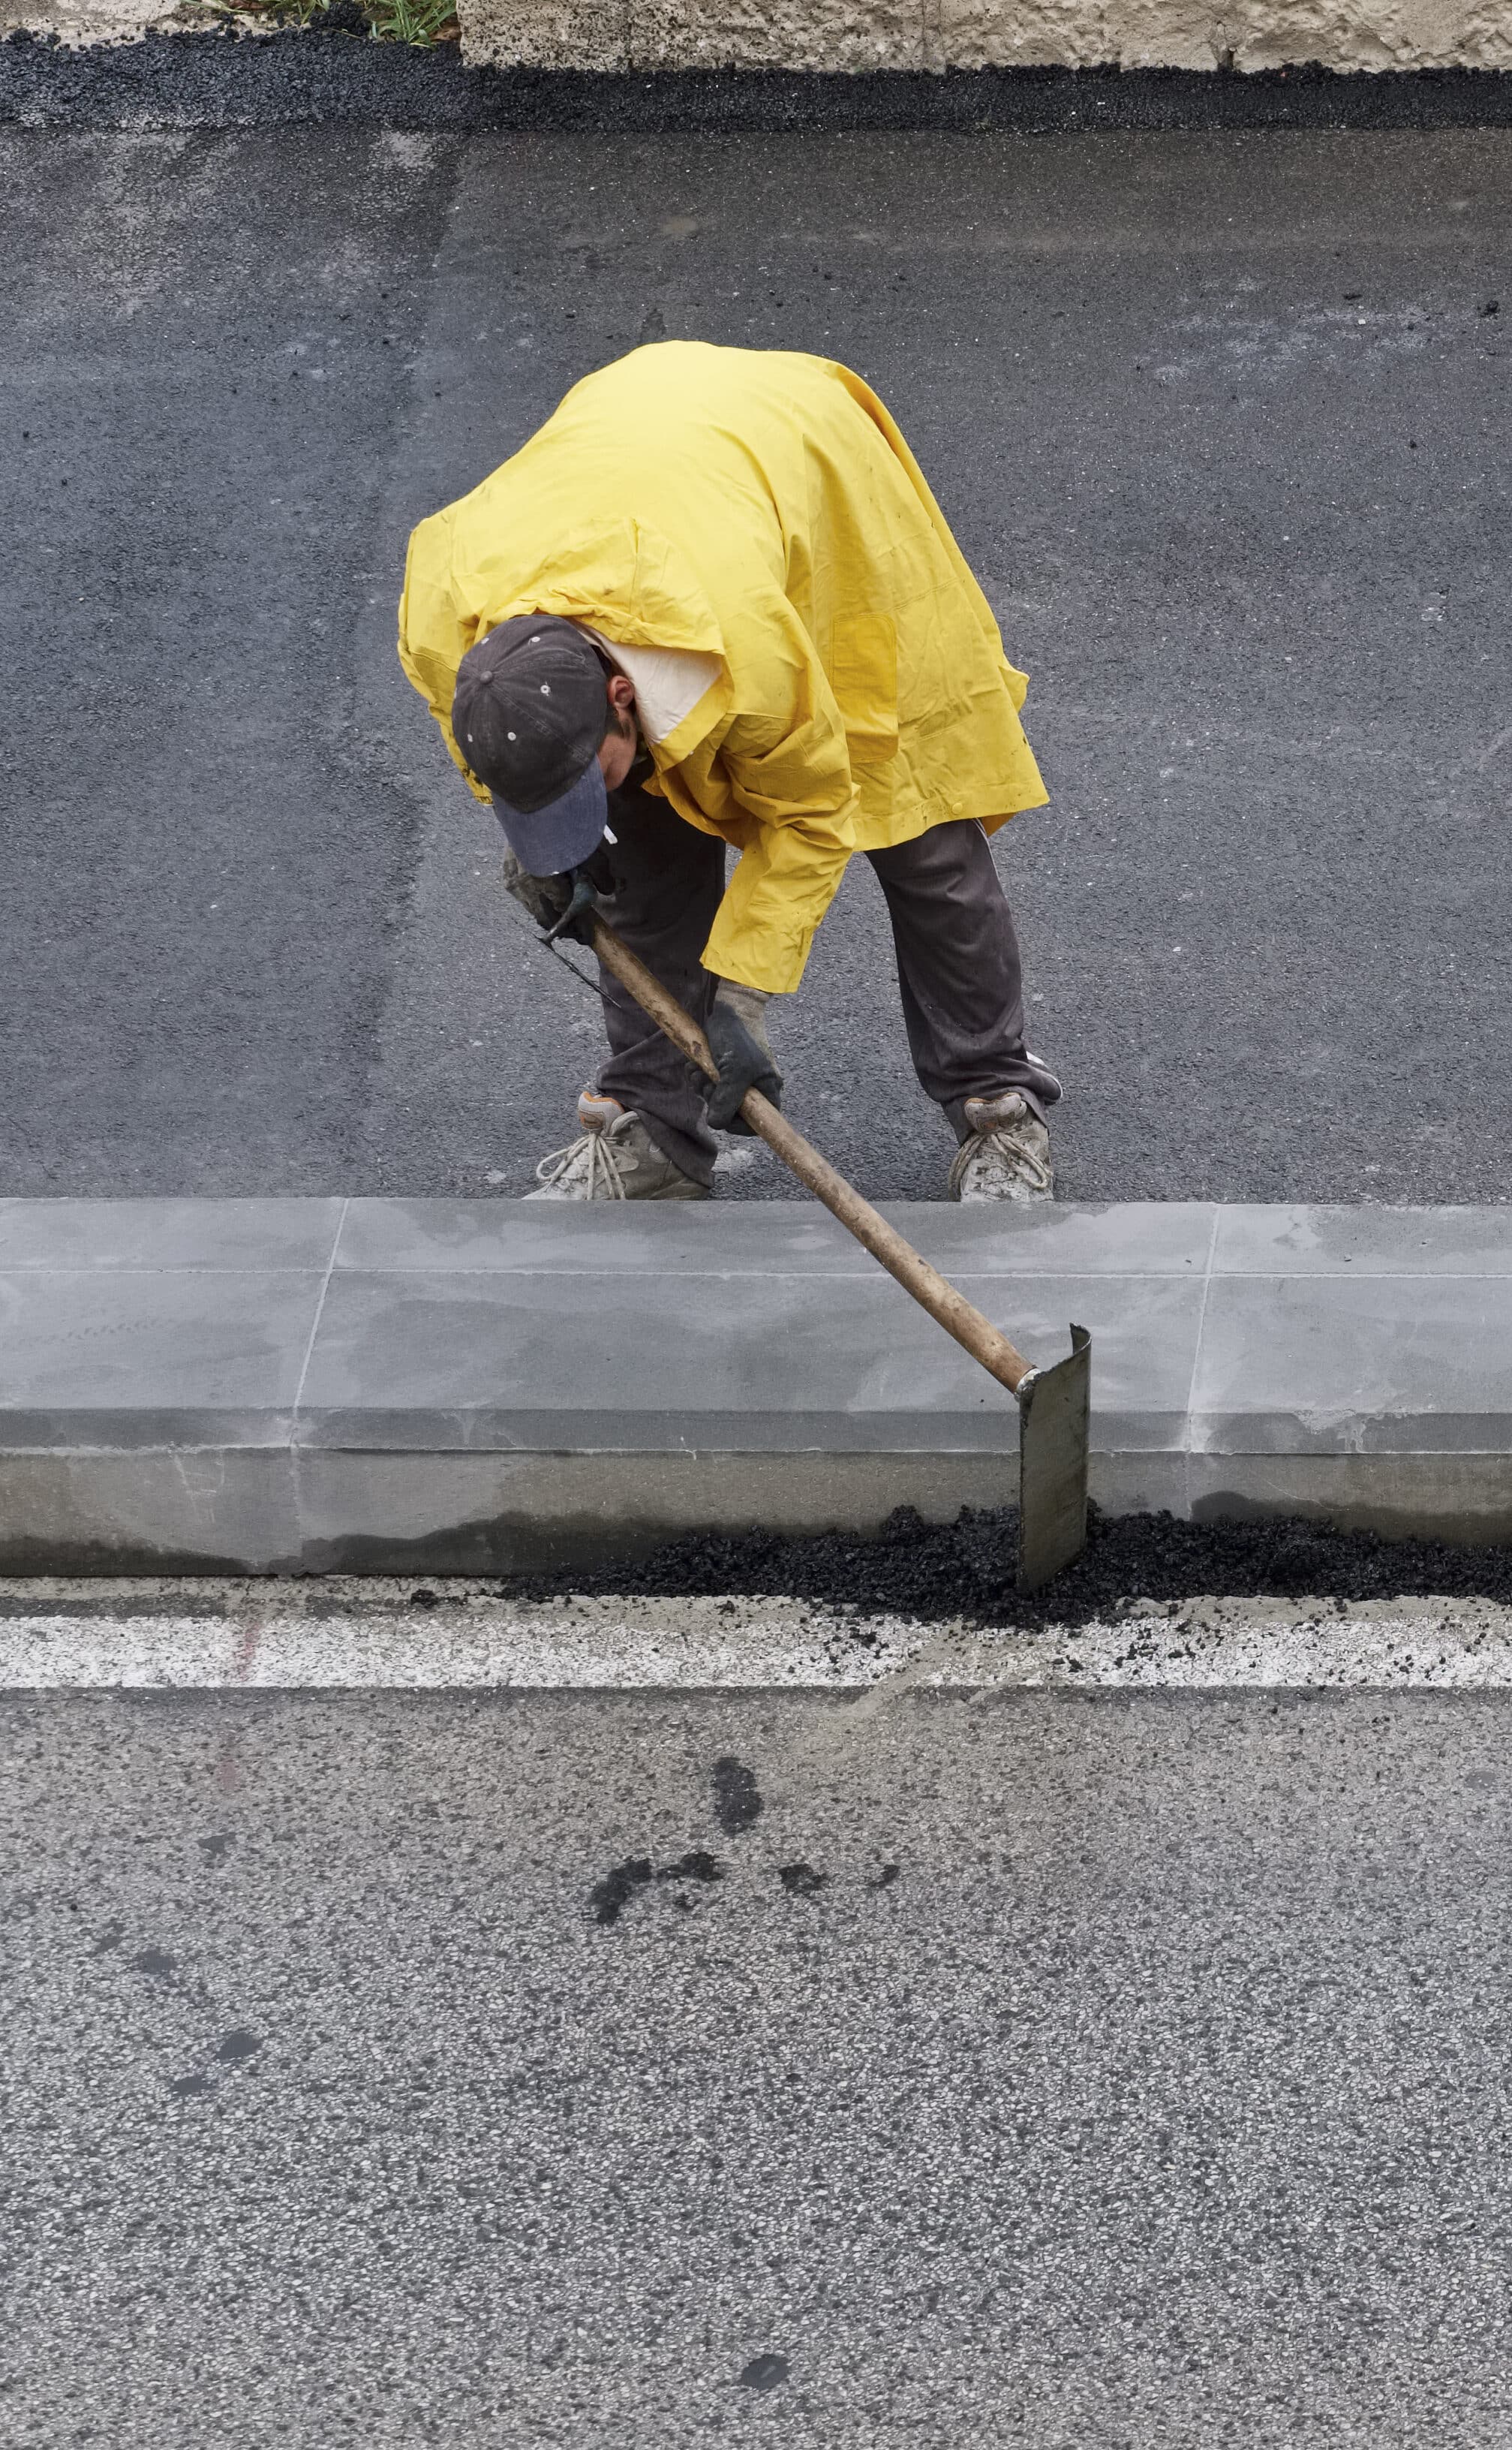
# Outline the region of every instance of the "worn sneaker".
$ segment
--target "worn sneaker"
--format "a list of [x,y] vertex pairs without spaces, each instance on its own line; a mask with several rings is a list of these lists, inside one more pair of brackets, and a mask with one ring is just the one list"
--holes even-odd
[[625,1110],[616,1099],[586,1090],[578,1099],[578,1118],[583,1129],[581,1138],[545,1157],[535,1169],[540,1188],[525,1196],[529,1199],[576,1201],[640,1199],[707,1199],[710,1190],[680,1171],[650,1138],[637,1112]]
[[1053,1196],[1054,1178],[1047,1129],[1022,1097],[1014,1091],[1003,1091],[992,1097],[965,1099],[962,1110],[970,1135],[957,1152],[948,1178],[948,1196],[962,1202],[998,1200],[1026,1201]]

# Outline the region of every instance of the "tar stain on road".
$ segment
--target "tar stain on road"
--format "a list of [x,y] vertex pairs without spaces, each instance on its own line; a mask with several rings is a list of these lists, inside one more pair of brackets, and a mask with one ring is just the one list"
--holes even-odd
[[712,1773],[713,1805],[715,1817],[723,1833],[732,1838],[748,1832],[754,1825],[765,1806],[754,1773],[746,1765],[731,1756],[723,1756],[715,1762]]
[[[694,1849],[658,1870],[648,1857],[634,1857],[611,1869],[591,1890],[590,1902],[595,1922],[602,1927],[613,1927],[635,1894],[653,1883],[695,1882],[711,1886],[724,1877],[723,1867],[708,1850]],[[687,1902],[681,1898],[673,1898],[679,1905]]]
[[605,1928],[614,1925],[636,1891],[649,1882],[652,1876],[650,1858],[642,1857],[630,1858],[611,1869],[591,1890],[590,1899],[595,1921]]
[[768,2352],[758,2356],[749,2362],[738,2378],[740,2384],[761,2392],[768,2391],[789,2379],[789,2360],[779,2354]]
[[813,1896],[828,1885],[828,1875],[818,1872],[805,1861],[799,1860],[792,1863],[779,1867],[779,1877],[785,1892],[790,1896]]

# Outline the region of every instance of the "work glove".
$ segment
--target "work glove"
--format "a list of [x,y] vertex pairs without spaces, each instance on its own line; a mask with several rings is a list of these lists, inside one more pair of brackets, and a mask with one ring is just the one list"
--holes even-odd
[[719,1067],[719,1077],[708,1092],[708,1119],[712,1127],[746,1137],[752,1136],[749,1125],[741,1118],[738,1111],[746,1093],[754,1087],[780,1108],[783,1083],[767,1039],[765,1009],[768,997],[766,992],[721,979],[706,1027],[710,1050]]
[[[572,872],[537,877],[524,870],[513,849],[505,847],[502,876],[506,890],[516,899],[545,932],[556,927],[571,904],[574,882]],[[592,911],[584,911],[562,934],[584,943],[591,943]]]

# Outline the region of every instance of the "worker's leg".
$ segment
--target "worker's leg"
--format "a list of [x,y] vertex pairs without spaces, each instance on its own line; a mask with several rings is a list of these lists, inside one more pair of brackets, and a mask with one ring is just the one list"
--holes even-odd
[[[700,962],[724,890],[725,845],[683,822],[665,800],[636,788],[610,794],[609,824],[617,840],[597,856],[607,866],[611,892],[602,896],[604,916],[675,999],[702,1023],[715,985]],[[686,1060],[611,974],[599,966],[611,1056],[599,1073],[598,1089],[642,1116],[649,1136],[681,1172],[708,1186],[719,1143],[705,1119],[705,1100]]]
[[982,828],[973,820],[938,825],[911,842],[868,855],[886,899],[893,931],[903,1012],[915,1069],[925,1093],[943,1108],[962,1144],[971,1135],[964,1101],[1017,1089],[1040,1120],[1061,1093],[1058,1081],[1024,1046],[1020,958],[1013,920]]

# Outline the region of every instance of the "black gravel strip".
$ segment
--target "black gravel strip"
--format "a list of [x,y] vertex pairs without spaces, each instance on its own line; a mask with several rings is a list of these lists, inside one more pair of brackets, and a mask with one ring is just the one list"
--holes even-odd
[[1481,1598],[1512,1604],[1512,1547],[1457,1547],[1431,1541],[1392,1541],[1293,1519],[1250,1523],[1180,1521],[1167,1513],[1109,1517],[1093,1510],[1087,1548],[1077,1563],[1033,1601],[1016,1593],[1017,1515],[1013,1509],[964,1510],[951,1526],[930,1526],[908,1507],[893,1514],[874,1540],[843,1535],[688,1537],[624,1565],[513,1581],[504,1586],[510,1597],[549,1597],[567,1592],[631,1596],[783,1596],[879,1614],[998,1625],[1106,1619],[1132,1599],[1167,1603],[1206,1596],[1371,1601],[1395,1597]]
[[1041,69],[843,74],[744,71],[620,74],[467,68],[454,46],[426,51],[368,40],[354,10],[317,28],[249,38],[229,33],[153,34],[137,43],[77,51],[22,33],[0,43],[0,124],[87,128],[223,127],[346,122],[420,129],[757,132],[905,129],[1039,132],[1097,129],[1418,128],[1512,125],[1512,73],[1473,70],[1338,74],[1314,67],[1258,73]]

